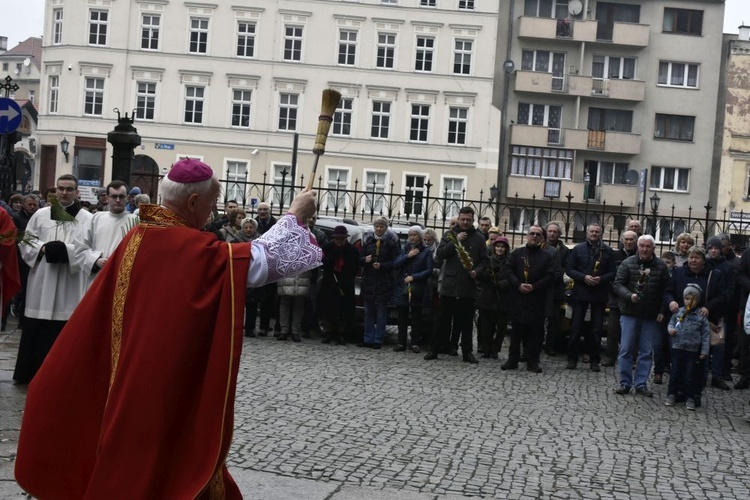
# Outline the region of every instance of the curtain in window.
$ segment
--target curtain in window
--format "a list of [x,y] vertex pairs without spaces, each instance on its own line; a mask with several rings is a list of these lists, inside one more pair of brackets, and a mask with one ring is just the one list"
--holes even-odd
[[553,128],[561,128],[561,118],[562,106],[550,106],[549,109],[548,123],[548,127]]
[[651,173],[651,177],[650,186],[652,188],[657,188],[655,189],[661,188],[661,175],[662,167],[652,167]]
[[519,103],[518,110],[517,123],[527,125],[531,123],[529,118],[530,109],[530,105],[526,103]]
[[687,85],[691,87],[697,87],[698,83],[698,65],[688,65],[688,70]]
[[665,189],[673,190],[675,186],[675,169],[671,168],[664,168],[663,171],[663,177],[662,188]]
[[658,72],[658,83],[665,85],[669,83],[668,78],[669,67],[669,63],[664,62],[660,62]]
[[680,63],[672,63],[672,80],[670,84],[680,86],[684,85],[684,81],[685,65]]
[[525,50],[523,52],[522,50],[521,70],[533,70],[533,64],[534,52]]
[[545,105],[534,105],[532,112],[532,125],[542,126],[544,125]]
[[677,190],[682,191],[687,191],[688,187],[689,171],[688,169],[678,169],[678,173]]
[[620,75],[620,65],[621,59],[618,57],[609,57],[609,79],[619,79]]
[[592,77],[597,78],[604,78],[604,74],[605,58],[602,56],[593,56],[592,73]]
[[549,51],[536,51],[536,61],[534,70],[541,72],[548,72],[549,70],[550,55]]
[[636,60],[631,58],[624,58],[623,61],[623,70],[622,79],[635,79],[635,72]]

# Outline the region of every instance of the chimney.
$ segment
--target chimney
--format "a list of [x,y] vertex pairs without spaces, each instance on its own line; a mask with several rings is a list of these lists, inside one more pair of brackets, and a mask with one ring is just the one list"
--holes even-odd
[[8,38],[5,36],[0,36],[0,54],[5,53],[7,50],[7,46]]
[[746,26],[743,22],[743,25],[739,26],[739,40],[748,41],[750,41],[750,26]]

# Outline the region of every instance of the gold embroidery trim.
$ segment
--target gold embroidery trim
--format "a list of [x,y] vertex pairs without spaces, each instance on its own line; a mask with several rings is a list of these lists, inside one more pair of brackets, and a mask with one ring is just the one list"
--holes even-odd
[[171,210],[163,206],[154,204],[141,204],[139,213],[140,225],[147,227],[167,227],[182,226],[189,227],[188,222],[182,216]]
[[111,371],[109,385],[109,392],[111,390],[117,371],[121,350],[125,303],[129,287],[130,277],[134,262],[145,231],[136,231],[133,235],[128,243],[119,267],[118,272],[113,300],[112,313],[111,354]]

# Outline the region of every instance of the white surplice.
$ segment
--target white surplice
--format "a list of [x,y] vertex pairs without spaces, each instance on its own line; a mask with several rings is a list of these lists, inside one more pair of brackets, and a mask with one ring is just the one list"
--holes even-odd
[[[81,209],[76,216],[76,221],[64,222],[51,220],[50,206],[38,210],[29,221],[26,231],[32,242],[19,244],[21,257],[31,268],[28,279],[26,298],[25,315],[30,318],[59,321],[67,321],[83,295],[87,278],[76,258],[74,244],[78,235],[93,214]],[[63,241],[67,246],[68,264],[48,264],[43,254],[39,259],[42,246],[49,241]]]
[[119,214],[114,214],[109,211],[102,211],[94,214],[84,225],[75,242],[75,250],[78,263],[86,277],[85,289],[90,286],[97,274],[93,270],[97,260],[101,258],[109,258],[115,250],[129,230],[137,225],[138,218],[134,215],[125,211]]

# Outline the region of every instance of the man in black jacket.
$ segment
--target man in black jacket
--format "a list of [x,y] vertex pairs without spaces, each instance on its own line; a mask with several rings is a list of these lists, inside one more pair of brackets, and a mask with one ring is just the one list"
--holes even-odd
[[586,335],[586,350],[589,355],[591,372],[600,372],[600,352],[601,333],[608,295],[609,286],[615,275],[612,249],[601,241],[602,227],[598,224],[590,224],[587,228],[587,240],[575,246],[569,257],[566,272],[575,283],[571,293],[570,301],[572,308],[572,325],[568,350],[568,369],[575,369],[578,361],[583,323],[588,309],[590,309],[591,329]]
[[444,235],[436,251],[436,258],[443,262],[443,278],[439,286],[440,300],[441,306],[430,350],[423,359],[434,360],[449,341],[451,320],[455,323],[460,334],[463,360],[469,363],[478,363],[473,353],[473,320],[475,308],[474,302],[477,290],[476,277],[487,266],[488,256],[484,237],[474,227],[474,210],[470,207],[464,207],[459,210],[458,225]]
[[544,231],[539,225],[534,225],[529,228],[526,245],[514,250],[508,258],[506,271],[508,280],[514,293],[510,316],[512,323],[511,340],[508,360],[501,366],[502,370],[517,369],[520,356],[520,346],[524,342],[524,350],[527,361],[527,370],[534,373],[542,373],[539,360],[544,330],[544,311],[549,288],[553,285],[555,276],[555,256],[542,248],[542,243],[545,239]]
[[560,238],[562,234],[562,227],[560,222],[553,221],[546,224],[546,240],[545,249],[556,257],[556,266],[555,279],[550,289],[545,307],[546,327],[546,336],[543,346],[544,351],[549,355],[553,355],[555,351],[564,352],[563,340],[560,330],[560,313],[562,304],[565,299],[565,285],[563,276],[568,263],[570,250]]

